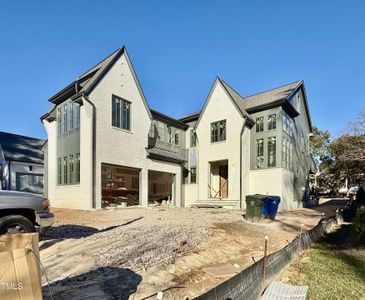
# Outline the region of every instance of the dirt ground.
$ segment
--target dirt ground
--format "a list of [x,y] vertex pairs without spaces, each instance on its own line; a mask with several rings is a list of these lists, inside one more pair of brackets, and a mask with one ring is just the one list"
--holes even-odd
[[50,283],[48,288],[46,276],[43,276],[44,296],[47,300],[51,292],[54,299],[155,299],[155,292],[164,291],[164,299],[191,299],[218,284],[227,278],[215,278],[202,271],[203,267],[219,266],[229,264],[238,264],[240,269],[244,269],[263,256],[263,247],[265,234],[269,239],[269,252],[277,251],[286,245],[300,232],[301,223],[305,231],[317,224],[324,212],[326,216],[333,215],[337,207],[344,203],[338,200],[323,200],[321,205],[311,209],[304,209],[278,214],[276,220],[253,223],[245,221],[241,211],[220,209],[178,208],[144,208],[134,207],[117,210],[85,211],[58,209],[53,210],[56,215],[56,221],[43,238],[40,244],[42,263]]

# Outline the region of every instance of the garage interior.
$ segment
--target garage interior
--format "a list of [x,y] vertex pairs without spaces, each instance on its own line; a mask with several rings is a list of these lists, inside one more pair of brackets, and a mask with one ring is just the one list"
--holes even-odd
[[171,201],[171,203],[165,202],[172,205],[174,201],[174,174],[163,172],[158,171],[154,171],[148,170],[148,203],[151,204],[156,204],[154,203],[160,204],[164,201]]
[[139,177],[140,169],[121,166],[112,165],[103,163],[101,167],[102,189],[102,207],[115,206],[128,206],[139,205]]

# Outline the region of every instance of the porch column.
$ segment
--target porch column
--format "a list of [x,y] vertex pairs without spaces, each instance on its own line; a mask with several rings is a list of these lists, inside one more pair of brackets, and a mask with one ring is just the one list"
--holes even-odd
[[148,170],[145,168],[144,168],[140,170],[139,175],[139,205],[145,207],[149,206],[148,205]]

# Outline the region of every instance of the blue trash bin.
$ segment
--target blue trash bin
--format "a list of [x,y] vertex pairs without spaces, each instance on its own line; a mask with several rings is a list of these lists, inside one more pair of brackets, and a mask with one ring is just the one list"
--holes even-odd
[[264,203],[262,209],[262,213],[266,218],[275,219],[280,201],[280,197],[278,196],[266,196],[263,200]]
[[270,206],[269,215],[270,219],[275,219],[278,209],[280,202],[281,201],[279,196],[271,196],[270,199]]

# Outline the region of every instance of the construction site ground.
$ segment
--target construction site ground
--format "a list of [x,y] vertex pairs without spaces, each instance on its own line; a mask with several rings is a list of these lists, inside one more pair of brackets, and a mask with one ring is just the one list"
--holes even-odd
[[260,222],[248,222],[244,218],[241,210],[190,208],[151,208],[131,207],[115,210],[86,211],[62,209],[52,209],[56,215],[56,223],[41,237],[40,254],[44,272],[43,277],[43,293],[46,300],[52,294],[54,299],[156,299],[156,292],[163,291],[164,299],[192,299],[228,278],[223,276],[214,276],[205,270],[211,267],[234,265],[238,272],[263,257],[264,236],[268,236],[269,253],[277,251],[286,245],[298,235],[301,229],[308,230],[317,224],[324,212],[326,216],[334,215],[337,207],[344,205],[344,200],[328,199],[321,199],[320,205],[312,208],[302,208],[294,211],[279,213],[275,220],[264,220]]

